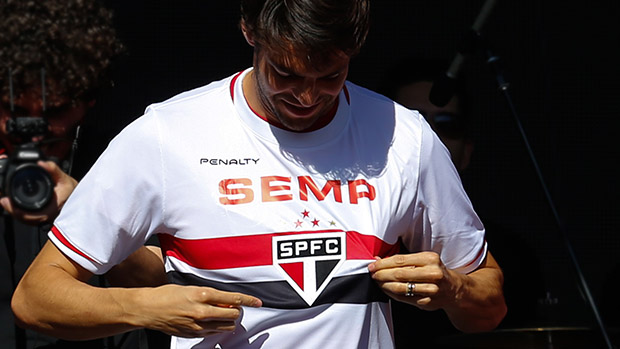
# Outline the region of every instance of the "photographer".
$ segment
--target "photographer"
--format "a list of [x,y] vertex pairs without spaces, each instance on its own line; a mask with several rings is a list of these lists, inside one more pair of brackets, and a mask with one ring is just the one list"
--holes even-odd
[[[113,60],[123,49],[112,26],[111,13],[97,1],[59,0],[38,1],[9,0],[0,2],[0,105],[0,212],[0,283],[0,342],[4,348],[71,347],[69,343],[15,327],[9,302],[15,286],[46,240],[51,221],[56,217],[77,183],[70,173],[77,141],[79,127],[88,111],[94,104],[97,90],[109,83],[108,74]],[[87,347],[104,346],[102,340]]]

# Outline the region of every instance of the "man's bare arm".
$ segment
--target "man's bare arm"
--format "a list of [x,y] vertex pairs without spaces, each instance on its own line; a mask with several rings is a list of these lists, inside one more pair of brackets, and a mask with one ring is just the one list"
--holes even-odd
[[483,264],[477,269],[471,273],[465,275],[454,273],[462,280],[455,294],[455,302],[445,307],[443,307],[454,326],[464,332],[476,332],[492,330],[497,327],[506,314],[507,310],[503,294],[503,274],[498,264],[489,252]]
[[12,306],[18,325],[63,339],[80,340],[104,337],[140,328],[148,328],[183,337],[202,337],[217,333],[235,330],[235,320],[240,316],[240,306],[260,307],[262,302],[254,297],[238,293],[223,292],[207,287],[168,285],[157,287],[135,288],[99,288],[84,283],[93,275],[68,258],[49,241],[41,251],[20,282],[12,298]]
[[142,247],[136,251],[121,263],[113,267],[105,276],[108,281],[112,286],[125,287],[154,287],[164,285],[167,281],[161,249],[156,246],[147,245]]

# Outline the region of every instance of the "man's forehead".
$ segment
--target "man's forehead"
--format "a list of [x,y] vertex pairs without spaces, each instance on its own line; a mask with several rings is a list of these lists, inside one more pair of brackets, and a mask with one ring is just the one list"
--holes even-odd
[[305,56],[288,53],[283,54],[279,54],[272,51],[267,53],[266,58],[269,63],[277,68],[282,69],[289,71],[300,71],[309,66],[311,61]]
[[327,50],[323,52],[310,52],[306,50],[290,46],[289,49],[271,49],[267,48],[262,50],[269,62],[278,68],[285,69],[292,72],[299,71],[305,71],[310,69],[318,71],[331,68],[336,69],[335,65],[346,65],[345,60],[348,56],[344,52],[337,50]]

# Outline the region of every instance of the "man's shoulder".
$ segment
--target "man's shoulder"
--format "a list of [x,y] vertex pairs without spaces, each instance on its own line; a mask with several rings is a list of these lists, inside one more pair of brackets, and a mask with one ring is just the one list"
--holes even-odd
[[146,108],[146,112],[153,111],[163,111],[186,110],[195,107],[200,107],[207,103],[211,104],[215,103],[223,105],[227,103],[232,103],[232,99],[230,95],[230,85],[234,75],[215,81],[214,81],[206,85],[182,92],[162,102],[152,104]]
[[358,122],[374,125],[379,130],[387,127],[393,133],[405,133],[407,137],[411,137],[412,132],[417,138],[424,127],[425,122],[423,117],[418,111],[409,109],[403,106],[383,95],[350,82],[347,82],[346,88],[349,96],[352,110]]
[[359,85],[351,81],[347,81],[345,87],[345,92],[350,99],[352,103],[372,104],[381,105],[389,105],[394,102],[387,97],[386,97],[368,88]]
[[397,117],[411,118],[414,120],[419,121],[422,117],[418,111],[409,109],[403,106],[389,98],[379,93],[367,88],[358,85],[347,80],[346,88],[347,92],[350,97],[352,106],[361,110],[374,110],[378,109],[384,112],[389,112]]
[[176,132],[186,133],[189,125],[195,128],[207,125],[215,127],[212,123],[227,119],[219,117],[222,113],[230,110],[234,107],[230,93],[230,84],[234,75],[176,95],[162,102],[152,104],[147,107],[143,115],[130,122],[114,139],[114,143],[120,140],[140,140],[142,145],[145,140],[154,140],[153,144],[157,144],[158,139],[164,134],[172,134]]

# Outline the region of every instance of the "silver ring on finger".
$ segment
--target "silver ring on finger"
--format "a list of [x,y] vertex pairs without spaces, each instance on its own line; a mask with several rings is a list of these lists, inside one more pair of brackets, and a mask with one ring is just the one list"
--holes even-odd
[[414,293],[416,286],[414,283],[410,282],[409,282],[407,284],[407,290],[405,294],[405,296],[410,297],[412,297],[416,294]]

